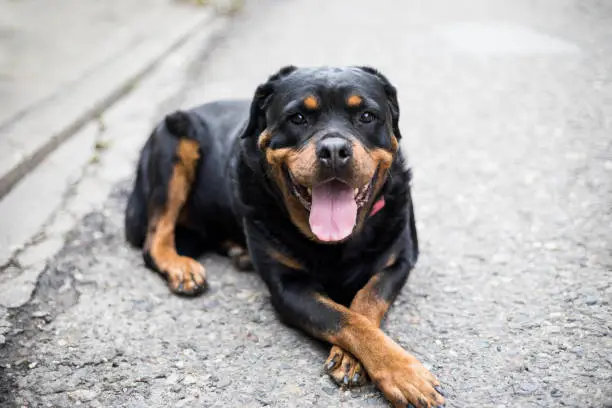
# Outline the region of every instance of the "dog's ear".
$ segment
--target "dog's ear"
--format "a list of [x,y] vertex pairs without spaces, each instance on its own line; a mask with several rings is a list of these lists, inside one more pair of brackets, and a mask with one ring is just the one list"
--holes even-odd
[[248,122],[241,136],[242,139],[251,138],[257,138],[265,129],[267,125],[266,120],[266,109],[274,92],[275,84],[281,79],[287,76],[297,69],[297,67],[290,65],[282,68],[276,73],[269,77],[267,81],[257,87],[253,98],[251,104]]
[[399,127],[399,105],[397,95],[397,90],[390,82],[386,77],[377,70],[371,67],[365,66],[357,67],[369,74],[374,75],[382,84],[388,99],[389,107],[391,115],[392,123],[392,130],[397,140],[401,139],[401,135]]
[[254,94],[250,107],[249,117],[240,137],[241,148],[247,164],[251,169],[261,169],[262,163],[261,164],[262,156],[259,148],[258,141],[260,136],[268,126],[266,116],[266,109],[269,105],[275,91],[275,87],[280,80],[289,75],[298,68],[294,66],[287,66],[282,68],[276,73],[268,78],[268,81],[258,86]]

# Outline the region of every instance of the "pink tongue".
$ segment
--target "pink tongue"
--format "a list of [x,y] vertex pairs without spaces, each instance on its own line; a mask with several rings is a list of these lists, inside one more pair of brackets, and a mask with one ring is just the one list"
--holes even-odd
[[351,187],[341,182],[334,180],[314,187],[312,191],[312,201],[309,221],[311,230],[317,237],[320,241],[339,241],[349,236],[352,232],[356,222],[357,210],[358,208],[354,198],[354,193]]

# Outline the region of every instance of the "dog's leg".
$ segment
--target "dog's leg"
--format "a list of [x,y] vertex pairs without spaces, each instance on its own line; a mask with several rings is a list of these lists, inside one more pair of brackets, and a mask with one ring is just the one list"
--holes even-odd
[[148,221],[147,210],[147,199],[144,192],[143,179],[143,165],[149,142],[147,144],[141,153],[138,164],[135,181],[126,206],[124,222],[124,227],[126,239],[131,245],[138,248],[142,248],[146,238]]
[[[280,264],[268,264],[271,269],[266,274],[273,304],[284,321],[305,331],[314,337],[327,341],[354,355],[363,365],[369,376],[390,402],[396,407],[406,407],[409,403],[416,407],[438,407],[445,402],[438,390],[439,382],[415,357],[404,350],[381,331],[376,322],[385,306],[378,306],[376,311],[368,317],[334,302],[319,292],[319,288],[310,281],[306,275],[302,275],[296,270]],[[374,282],[371,286],[376,287],[378,283]]]
[[[372,277],[369,281],[356,295],[350,305],[350,310],[360,314],[366,318],[375,326],[379,327],[387,311],[406,281],[412,267],[406,255],[406,251],[402,251],[399,255],[390,257],[384,269]],[[339,384],[346,386],[354,386],[364,384],[367,379],[361,363],[355,357],[338,346],[333,345],[325,364],[325,368],[329,375]]]
[[200,263],[189,257],[178,255],[175,244],[175,231],[176,225],[195,178],[195,173],[199,158],[199,147],[197,141],[181,137],[176,145],[175,158],[167,186],[164,203],[149,203],[150,208],[148,231],[144,249],[144,257],[148,265],[162,274],[167,278],[170,289],[178,294],[193,295],[202,291],[205,287],[205,269]]

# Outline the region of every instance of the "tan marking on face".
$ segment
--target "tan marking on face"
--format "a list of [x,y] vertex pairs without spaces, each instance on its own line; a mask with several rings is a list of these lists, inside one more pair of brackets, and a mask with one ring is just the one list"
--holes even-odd
[[376,184],[374,189],[374,193],[377,193],[381,189],[385,182],[388,171],[392,164],[394,157],[393,153],[381,148],[378,148],[371,151],[370,155],[372,159],[377,165],[378,171],[378,175]]
[[363,144],[357,141],[353,141],[352,145],[353,149],[353,165],[354,183],[355,187],[361,188],[370,182],[375,173],[377,164],[371,154],[371,151],[367,150]]
[[[265,157],[270,166],[269,174],[278,185],[282,193],[285,205],[289,212],[292,221],[307,237],[316,240],[316,238],[310,229],[309,220],[309,213],[291,191],[283,171],[283,165],[287,168],[296,182],[303,186],[311,187],[316,183],[317,167],[316,148],[314,139],[300,149],[290,148],[269,149],[265,150]],[[353,144],[353,179],[349,183],[356,188],[361,188],[369,184],[379,168],[378,178],[373,195],[379,191],[386,179],[386,175],[394,157],[393,152],[380,148],[369,150],[362,144],[355,140]],[[361,211],[358,217],[356,231],[360,230],[366,217],[366,211]]]
[[259,149],[263,151],[269,147],[270,141],[272,136],[272,132],[268,129],[266,129],[259,135],[257,144]]
[[288,256],[277,250],[270,248],[267,253],[275,260],[281,264],[291,269],[300,270],[304,270],[304,268],[300,262]]
[[265,155],[267,161],[269,165],[269,175],[275,182],[279,188],[283,197],[284,204],[288,211],[292,222],[304,235],[311,239],[317,239],[310,229],[309,220],[309,213],[291,191],[291,186],[288,185],[282,166],[286,166],[298,183],[306,186],[310,186],[315,173],[316,157],[314,143],[310,142],[301,149],[290,148],[270,149],[266,150]]
[[399,143],[395,135],[393,133],[391,136],[391,150],[394,154],[399,148]]
[[312,186],[314,183],[314,177],[316,176],[317,164],[316,147],[314,141],[311,140],[303,147],[297,151],[292,152],[288,155],[286,164],[292,175],[295,180],[302,185],[307,186]]
[[348,107],[355,108],[353,107],[358,107],[362,104],[363,100],[361,96],[355,94],[348,97],[346,102]]
[[315,110],[319,108],[319,102],[316,96],[312,95],[310,95],[305,98],[304,98],[303,102],[305,107],[310,110]]
[[397,254],[393,253],[394,254],[391,254],[385,265],[385,268],[388,268],[394,265],[397,261]]
[[[376,182],[373,188],[372,199],[376,196],[386,181],[388,171],[393,162],[395,151],[391,151],[381,148],[367,149],[360,143],[356,141],[353,144],[354,172],[355,184],[360,187],[364,186],[376,176]],[[360,231],[367,216],[367,211],[361,211],[358,217],[357,224],[355,231]],[[366,206],[363,208],[369,208],[373,202]],[[392,144],[392,149],[397,147]]]

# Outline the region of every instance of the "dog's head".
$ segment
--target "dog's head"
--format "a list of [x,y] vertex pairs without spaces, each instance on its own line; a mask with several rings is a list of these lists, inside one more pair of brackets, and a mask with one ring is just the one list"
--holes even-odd
[[249,121],[242,137],[243,152],[252,166],[261,169],[265,179],[275,185],[292,221],[304,235],[316,241],[330,243],[344,241],[361,228],[372,209],[376,197],[384,184],[399,147],[400,132],[398,127],[399,111],[396,90],[382,74],[369,67],[327,68],[298,68],[290,66],[282,69],[257,89],[251,107]]

